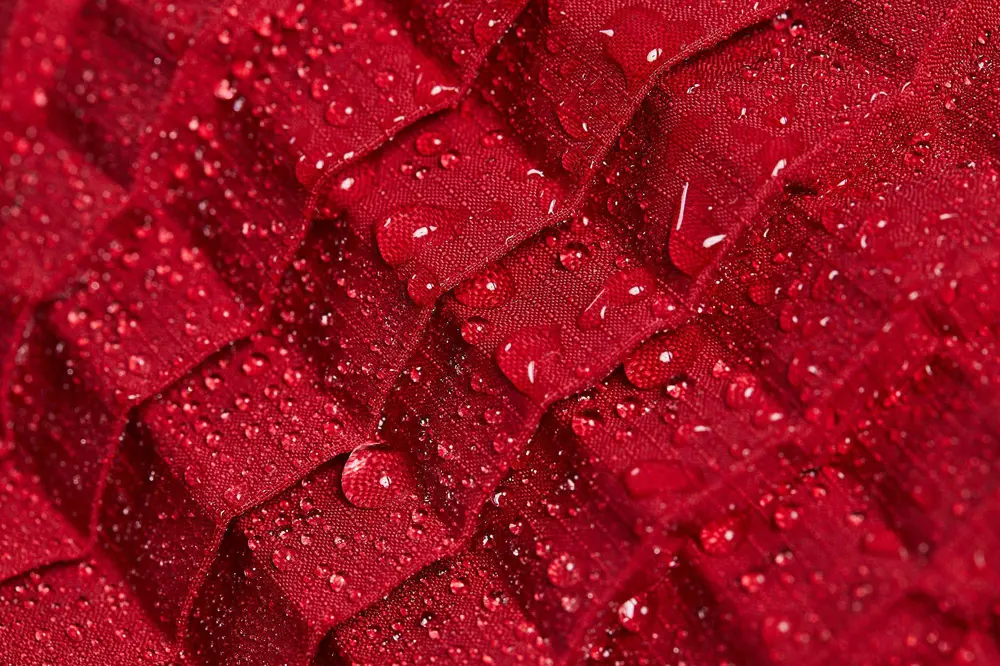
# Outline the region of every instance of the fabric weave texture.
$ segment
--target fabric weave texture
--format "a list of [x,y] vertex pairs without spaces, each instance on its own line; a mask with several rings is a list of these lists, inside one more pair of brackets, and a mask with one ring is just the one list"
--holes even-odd
[[409,664],[731,666],[1000,666],[1000,2],[982,0],[2,0],[0,21],[0,665],[372,666]]

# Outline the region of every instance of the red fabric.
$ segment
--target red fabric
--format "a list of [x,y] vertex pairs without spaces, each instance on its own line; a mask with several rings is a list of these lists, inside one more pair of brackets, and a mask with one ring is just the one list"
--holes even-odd
[[1000,411],[998,189],[998,4],[987,0],[660,3],[649,0],[346,0],[342,2],[40,0],[0,5],[0,404],[3,433],[0,521],[0,658],[10,664],[579,664],[1000,664]]

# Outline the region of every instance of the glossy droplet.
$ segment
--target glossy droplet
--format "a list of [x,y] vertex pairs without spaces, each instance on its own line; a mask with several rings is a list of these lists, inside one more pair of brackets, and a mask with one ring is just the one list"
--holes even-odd
[[487,9],[479,15],[473,25],[473,37],[478,46],[484,46],[491,45],[498,39],[500,31],[504,29],[505,25],[503,21],[496,17],[495,10]]
[[680,192],[668,239],[668,254],[675,267],[690,277],[695,277],[709,264],[719,251],[726,236],[714,214],[714,202],[709,195],[689,183],[685,183]]
[[458,92],[459,88],[451,84],[442,73],[428,63],[422,63],[422,69],[415,78],[414,101],[419,106],[435,106],[442,103]]
[[295,559],[295,551],[290,548],[282,547],[273,551],[272,556],[272,563],[275,568],[280,571],[287,571]]
[[710,555],[724,555],[732,552],[744,541],[746,528],[745,520],[738,516],[728,516],[707,524],[699,531],[699,539],[702,549]]
[[347,582],[344,573],[333,573],[329,579],[329,586],[332,591],[337,592],[341,592],[345,587]]
[[567,553],[563,553],[554,558],[550,563],[547,569],[547,573],[550,580],[556,587],[563,588],[568,588],[576,585],[581,581],[582,576],[578,566],[574,558]]
[[746,372],[741,372],[733,376],[726,389],[725,398],[726,405],[730,408],[735,410],[744,409],[757,403],[757,381],[754,376]]
[[624,363],[625,373],[630,382],[640,389],[652,388],[666,384],[672,379],[688,371],[697,358],[704,345],[703,335],[700,328],[694,324],[688,324],[675,331],[657,334],[642,344],[628,356]]
[[426,268],[420,267],[409,278],[407,284],[407,291],[410,298],[415,304],[421,307],[432,307],[436,302],[439,291],[438,283],[434,275]]
[[591,302],[581,313],[577,323],[580,328],[586,330],[600,327],[611,312],[618,308],[640,302],[651,295],[655,289],[655,281],[651,273],[644,268],[639,268],[620,272],[607,279],[602,287]]
[[559,258],[560,263],[567,271],[574,272],[580,269],[586,262],[590,255],[589,249],[583,243],[575,242],[570,242],[560,251]]
[[469,307],[488,309],[499,307],[508,301],[513,294],[514,290],[513,280],[505,269],[499,266],[492,266],[485,269],[479,274],[460,283],[454,290],[455,298],[462,304]]
[[253,353],[241,363],[241,368],[244,374],[248,376],[257,376],[262,374],[267,371],[270,362],[267,356],[261,353]]
[[376,238],[380,253],[387,263],[393,266],[397,266],[414,257],[422,249],[445,238],[451,233],[455,215],[450,211],[441,208],[429,206],[415,206],[401,209],[383,220],[376,230]]
[[559,121],[563,128],[570,137],[577,140],[583,140],[589,135],[590,130],[586,120],[586,116],[581,110],[577,104],[569,102],[564,102],[556,108],[556,114]]
[[355,115],[357,110],[356,102],[348,98],[339,98],[330,102],[325,109],[324,116],[326,122],[335,127],[343,127],[347,125]]
[[644,623],[648,618],[650,614],[650,610],[647,604],[645,595],[640,595],[629,599],[620,605],[617,613],[619,622],[623,628],[632,633],[639,633]]
[[487,337],[489,330],[489,326],[487,321],[480,317],[470,317],[463,322],[461,326],[461,333],[463,340],[470,344],[477,344]]
[[677,461],[647,461],[634,466],[625,473],[624,482],[627,490],[631,496],[637,499],[644,499],[670,493],[688,493],[699,489],[705,484],[697,470],[690,469],[682,463]]
[[631,7],[619,11],[600,33],[605,51],[610,59],[616,62],[623,72],[630,90],[641,87],[656,70],[678,54],[683,46],[695,42],[704,31],[696,21],[670,21],[664,16],[665,12],[637,7]]
[[375,508],[383,506],[396,499],[414,493],[416,485],[410,458],[405,452],[392,449],[377,443],[366,443],[354,449],[345,463],[341,479],[341,487],[347,500],[357,507],[366,508]]
[[571,423],[571,427],[574,433],[580,437],[585,437],[589,435],[597,429],[603,424],[603,419],[597,411],[587,410],[573,416]]
[[558,361],[561,350],[561,329],[559,325],[549,325],[524,328],[517,332],[500,345],[497,351],[497,363],[504,375],[522,392],[537,399],[545,399],[549,389],[546,379],[549,366]]
[[420,134],[415,141],[415,146],[416,150],[420,155],[427,156],[435,155],[441,152],[445,147],[445,141],[443,136],[436,132],[427,131]]

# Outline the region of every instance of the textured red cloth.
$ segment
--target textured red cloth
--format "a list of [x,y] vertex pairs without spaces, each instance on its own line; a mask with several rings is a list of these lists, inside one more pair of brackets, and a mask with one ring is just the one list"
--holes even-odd
[[778,665],[1000,664],[1000,200],[1000,4],[992,0],[812,1],[629,0],[10,0],[0,5],[0,421],[0,664],[565,664]]

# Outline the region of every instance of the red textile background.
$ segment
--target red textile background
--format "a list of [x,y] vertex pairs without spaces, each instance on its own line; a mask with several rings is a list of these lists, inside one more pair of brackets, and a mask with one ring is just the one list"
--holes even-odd
[[727,0],[309,0],[8,0],[0,5],[0,490],[0,662],[7,664],[550,664],[793,665],[1000,664],[1000,241],[1000,201],[1000,4],[987,0],[731,2]]

